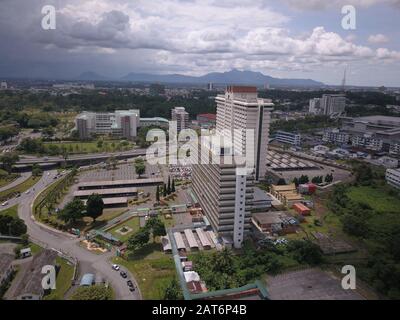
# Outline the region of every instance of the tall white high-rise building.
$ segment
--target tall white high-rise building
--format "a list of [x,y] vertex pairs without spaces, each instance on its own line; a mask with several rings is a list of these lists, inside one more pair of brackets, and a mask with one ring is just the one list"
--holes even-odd
[[346,104],[346,99],[345,95],[341,94],[324,94],[321,99],[320,102],[320,107],[324,115],[327,115],[340,114],[344,113]]
[[[206,147],[201,150],[201,161],[193,165],[192,178],[192,188],[204,213],[208,218],[212,227],[219,237],[231,237],[234,247],[240,248],[246,235],[250,229],[251,212],[254,195],[254,180],[262,179],[266,171],[266,162],[271,108],[273,104],[269,100],[259,99],[257,95],[257,89],[253,87],[229,86],[224,95],[216,96],[217,108],[217,122],[215,135],[208,137],[202,141]],[[242,160],[250,158],[246,152],[251,152],[250,157],[254,157],[251,166]],[[210,163],[210,156],[220,161]],[[248,144],[252,138],[254,143],[250,149]]]
[[186,129],[188,128],[189,118],[189,113],[185,111],[185,108],[183,107],[175,107],[175,108],[171,110],[171,117],[172,121],[176,121],[177,123],[177,132],[178,134],[181,130]]
[[334,115],[340,115],[344,113],[346,104],[346,98],[344,94],[325,94],[320,98],[316,98],[310,99],[309,104],[309,113],[316,114],[329,115],[327,116]]
[[7,82],[3,81],[0,83],[0,89],[5,90],[8,88]]
[[[254,139],[254,148],[253,152],[255,165],[255,180],[264,179],[266,168],[266,156],[269,137],[270,115],[273,104],[271,100],[258,98],[256,87],[234,86],[228,86],[224,95],[217,95],[216,99],[217,105],[217,117],[216,126],[217,134],[227,136],[227,138],[233,137],[234,154],[246,155],[246,148],[249,152],[249,147],[246,142],[247,139]],[[252,138],[246,135],[250,133],[246,130],[252,130],[253,134]]]
[[312,98],[314,99],[310,99],[309,104],[309,113],[314,114],[319,114],[320,112],[320,103],[321,99],[319,98]]

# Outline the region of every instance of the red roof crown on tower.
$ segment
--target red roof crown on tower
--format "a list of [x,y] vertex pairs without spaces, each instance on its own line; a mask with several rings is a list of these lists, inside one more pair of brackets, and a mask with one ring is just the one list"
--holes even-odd
[[236,93],[257,93],[257,87],[251,86],[227,86],[227,89],[225,89],[229,92]]

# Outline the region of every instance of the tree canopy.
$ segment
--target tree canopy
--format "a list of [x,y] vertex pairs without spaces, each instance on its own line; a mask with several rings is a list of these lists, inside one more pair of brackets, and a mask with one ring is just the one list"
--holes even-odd
[[101,196],[97,194],[93,194],[88,197],[88,199],[86,203],[86,215],[90,217],[95,221],[96,219],[102,215],[104,207],[104,203]]
[[77,220],[83,217],[85,209],[85,206],[82,200],[76,198],[70,202],[66,204],[66,205],[58,214],[58,218],[67,223],[73,223]]
[[71,300],[112,300],[113,296],[111,287],[106,288],[105,286],[101,285],[94,285],[92,286],[88,286],[78,287],[71,297]]

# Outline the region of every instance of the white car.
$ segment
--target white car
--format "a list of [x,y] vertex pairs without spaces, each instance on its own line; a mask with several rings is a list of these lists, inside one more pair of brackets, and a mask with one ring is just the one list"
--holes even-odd
[[28,190],[24,193],[29,194],[30,192],[30,190]]
[[2,203],[2,206],[7,206],[8,205],[8,201],[6,201]]
[[112,267],[113,270],[119,271],[120,270],[120,266],[116,264],[113,264]]

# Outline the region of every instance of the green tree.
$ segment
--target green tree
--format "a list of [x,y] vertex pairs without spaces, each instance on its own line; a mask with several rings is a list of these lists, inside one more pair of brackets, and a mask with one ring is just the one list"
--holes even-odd
[[75,223],[76,220],[82,218],[85,210],[85,206],[81,199],[76,198],[70,202],[60,211],[58,215],[59,219],[67,223]]
[[160,200],[160,194],[159,185],[157,185],[156,190],[156,201],[159,202]]
[[175,186],[175,179],[172,179],[172,181],[171,192],[174,193],[176,191]]
[[12,137],[17,135],[19,131],[19,130],[15,124],[8,124],[10,125],[1,124],[0,129],[0,140],[2,141],[6,141]]
[[341,218],[343,225],[343,231],[344,231],[349,234],[352,235],[359,237],[366,237],[368,234],[368,226],[366,221],[365,218],[351,214],[346,214]]
[[98,142],[97,140],[97,148],[101,150],[103,146],[103,140],[99,140]]
[[138,158],[138,159],[135,160],[135,171],[136,173],[139,177],[140,178],[142,174],[146,173],[145,172],[145,168],[146,170],[145,164],[143,160]]
[[29,244],[29,235],[25,233],[25,235],[24,233],[21,237],[21,245],[24,246],[28,246]]
[[317,176],[315,177],[313,177],[311,181],[313,183],[318,184],[319,182],[319,177]]
[[324,179],[325,182],[327,183],[331,183],[333,180],[333,175],[331,174],[327,174]]
[[145,227],[147,230],[152,232],[153,238],[153,242],[154,242],[156,237],[161,236],[165,236],[166,234],[166,230],[164,222],[158,217],[151,217],[146,223]]
[[0,158],[0,161],[2,165],[2,168],[5,170],[10,174],[12,171],[14,164],[19,161],[19,157],[18,154],[11,152],[13,153],[7,153],[3,154]]
[[293,257],[300,263],[305,263],[311,265],[316,265],[322,262],[323,259],[322,252],[319,246],[308,240],[293,240],[288,243],[287,247],[288,251],[292,253]]
[[171,184],[170,177],[168,177],[167,190],[167,191],[168,196],[171,192]]
[[309,177],[306,175],[302,175],[299,180],[299,184],[305,184],[309,182]]
[[135,251],[141,248],[150,241],[150,233],[148,229],[146,228],[141,228],[141,229],[131,236],[128,240],[127,248],[130,250]]
[[38,164],[33,164],[32,167],[32,175],[35,177],[41,176],[43,172],[43,171],[39,166]]
[[373,184],[374,175],[371,166],[367,164],[363,163],[359,164],[357,164],[353,166],[353,173],[355,176],[356,183],[357,183],[363,186],[368,186],[372,184]]
[[27,228],[23,220],[17,217],[13,217],[9,215],[0,215],[0,234],[7,235],[16,236],[20,236],[27,233]]
[[104,207],[104,203],[102,197],[97,194],[93,194],[88,197],[88,199],[86,205],[86,215],[90,217],[95,221],[96,221],[96,219],[102,215]]
[[111,300],[113,295],[110,287],[106,288],[105,286],[101,285],[92,285],[94,286],[90,286],[78,287],[76,291],[72,294],[71,299],[72,300]]
[[177,280],[175,279],[177,278],[173,278],[165,289],[164,296],[164,300],[181,300],[182,298],[182,293]]
[[43,129],[42,130],[43,135],[47,137],[48,138],[52,137],[55,133],[55,131],[53,127],[49,126],[50,127],[47,127]]

